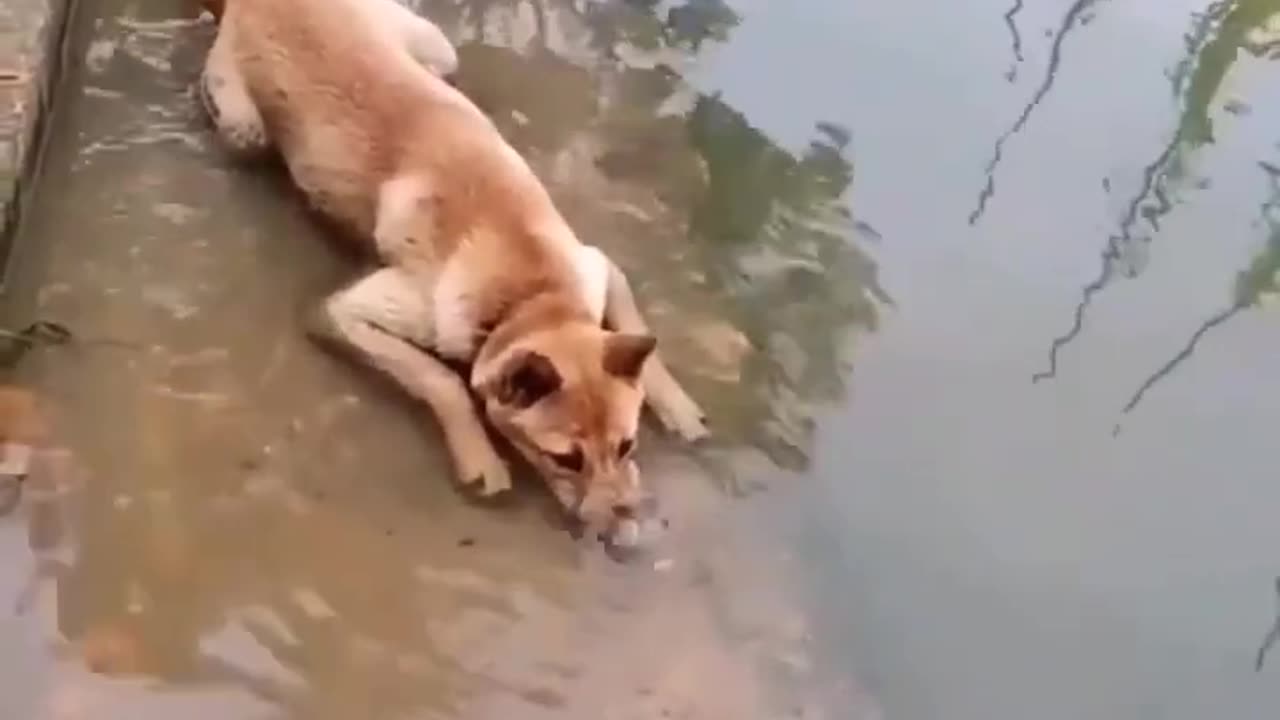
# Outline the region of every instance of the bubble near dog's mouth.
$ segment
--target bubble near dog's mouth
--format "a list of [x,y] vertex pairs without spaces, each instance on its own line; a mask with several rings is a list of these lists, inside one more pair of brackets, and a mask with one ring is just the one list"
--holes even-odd
[[606,553],[616,560],[624,562],[646,554],[655,548],[665,533],[669,525],[668,520],[654,516],[644,519],[629,518],[615,521],[608,530],[599,533],[598,538],[603,545]]

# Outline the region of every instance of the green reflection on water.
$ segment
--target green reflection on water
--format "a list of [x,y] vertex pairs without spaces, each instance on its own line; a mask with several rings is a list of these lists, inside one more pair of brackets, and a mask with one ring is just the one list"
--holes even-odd
[[[1048,368],[1034,379],[1050,379],[1057,374],[1059,352],[1082,334],[1093,299],[1118,277],[1137,278],[1146,268],[1151,244],[1163,220],[1178,203],[1183,186],[1189,180],[1191,163],[1197,150],[1215,142],[1214,112],[1220,107],[1236,113],[1244,106],[1221,98],[1224,82],[1244,51],[1258,58],[1276,59],[1280,45],[1271,27],[1280,12],[1280,0],[1236,0],[1215,3],[1194,17],[1186,38],[1187,54],[1169,74],[1180,106],[1177,125],[1167,144],[1144,169],[1142,182],[1127,203],[1117,233],[1108,238],[1098,275],[1082,289],[1071,327],[1051,343]],[[1275,229],[1268,218],[1273,235],[1250,267],[1238,275],[1231,304],[1204,321],[1177,353],[1143,381],[1122,410],[1127,413],[1135,409],[1149,391],[1190,357],[1201,340],[1212,330],[1224,324],[1244,308],[1254,305],[1274,280],[1274,270],[1267,274],[1274,261]]]

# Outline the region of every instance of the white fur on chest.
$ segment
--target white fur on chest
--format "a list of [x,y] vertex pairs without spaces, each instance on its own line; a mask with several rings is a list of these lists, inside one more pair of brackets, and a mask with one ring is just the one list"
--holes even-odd
[[610,260],[595,246],[582,245],[577,247],[573,259],[573,266],[578,278],[584,301],[594,321],[598,324],[602,324],[606,304],[610,271]]
[[475,289],[465,263],[456,257],[446,262],[433,291],[433,315],[435,334],[434,348],[443,356],[464,361],[472,359],[476,350],[475,344],[478,328],[478,315]]
[[[477,288],[473,286],[465,263],[456,258],[447,262],[437,281],[433,294],[434,345],[437,352],[447,357],[462,360],[470,360],[476,351],[476,339],[479,333]],[[594,322],[602,324],[607,297],[610,268],[609,260],[601,251],[592,246],[576,245],[569,250],[582,301],[586,306]]]

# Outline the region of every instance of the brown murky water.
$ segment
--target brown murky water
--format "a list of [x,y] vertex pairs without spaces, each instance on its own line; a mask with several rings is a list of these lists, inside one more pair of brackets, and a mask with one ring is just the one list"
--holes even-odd
[[175,4],[102,0],[81,4],[73,60],[37,201],[26,221],[5,312],[15,326],[40,318],[65,323],[80,341],[31,354],[16,376],[46,397],[75,472],[31,483],[19,513],[0,519],[0,718],[262,718],[905,719],[1274,718],[1280,711],[1279,667],[1257,653],[1275,618],[1280,552],[1274,428],[1280,426],[1280,336],[1271,302],[1277,291],[1280,154],[1280,0],[873,2],[717,0],[428,0],[418,3],[462,45],[464,87],[533,161],[584,237],[607,248],[630,272],[676,369],[712,414],[717,441],[694,452],[652,436],[642,463],[657,481],[674,529],[654,559],[620,566],[560,530],[534,485],[502,508],[475,507],[451,489],[431,419],[382,383],[305,341],[300,322],[313,303],[352,274],[352,261],[323,239],[274,170],[230,164],[207,131],[190,91],[212,28]]

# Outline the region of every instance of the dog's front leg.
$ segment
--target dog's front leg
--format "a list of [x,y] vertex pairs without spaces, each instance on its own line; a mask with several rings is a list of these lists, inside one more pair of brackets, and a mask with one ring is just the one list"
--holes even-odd
[[[656,351],[648,360],[642,375],[642,381],[647,403],[665,428],[689,442],[700,440],[709,435],[705,414],[669,371]],[[614,330],[627,333],[650,334],[648,326],[638,307],[626,276],[616,264],[606,258],[609,271],[604,317],[607,325]]]
[[414,397],[431,406],[441,425],[459,477],[463,483],[479,485],[484,495],[493,495],[511,488],[509,470],[494,448],[478,415],[467,386],[459,375],[420,347],[430,343],[431,311],[422,289],[415,285],[413,277],[398,269],[388,268],[377,271],[332,296],[325,304],[321,325],[312,329],[314,333],[339,342],[358,353],[364,361],[392,378]]

